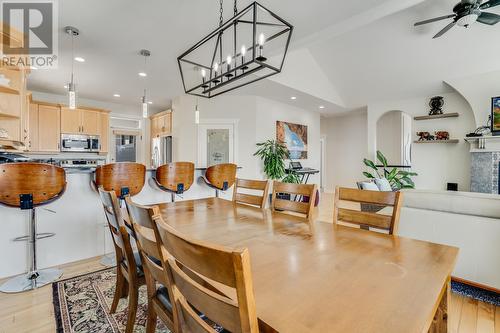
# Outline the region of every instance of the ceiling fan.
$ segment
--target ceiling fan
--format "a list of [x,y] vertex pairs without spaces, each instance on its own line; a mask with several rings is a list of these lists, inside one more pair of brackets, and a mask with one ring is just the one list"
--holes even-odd
[[440,37],[456,25],[464,27],[468,27],[472,24],[477,21],[484,24],[490,25],[494,25],[500,22],[500,15],[482,11],[490,8],[495,7],[500,5],[500,0],[490,0],[484,3],[483,0],[463,0],[453,8],[454,14],[439,17],[415,23],[415,26],[418,26],[438,21],[452,18],[454,20],[432,38]]

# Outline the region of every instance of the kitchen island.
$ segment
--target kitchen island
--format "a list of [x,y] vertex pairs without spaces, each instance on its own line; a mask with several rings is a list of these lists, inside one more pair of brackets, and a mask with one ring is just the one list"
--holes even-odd
[[[77,168],[73,167],[66,169],[67,185],[66,190],[61,198],[47,205],[37,208],[38,233],[51,232],[57,233],[54,237],[37,241],[37,253],[38,267],[41,269],[101,255],[113,252],[112,242],[107,228],[102,206],[96,193],[91,186],[94,176],[94,168]],[[4,265],[0,265],[0,278],[11,276],[23,273],[27,270],[28,244],[24,242],[13,242],[14,238],[28,234],[29,212],[0,205],[0,218],[3,230],[0,234],[0,261]],[[132,199],[137,202],[145,205],[171,201],[171,195],[159,189],[152,178],[155,174],[155,169],[148,169],[144,186],[141,192]],[[190,189],[182,195],[176,197],[176,201],[211,197],[215,196],[214,190],[207,187],[199,178],[204,172],[203,167],[195,170],[195,181]],[[221,198],[232,199],[232,188],[226,192],[221,194]]]

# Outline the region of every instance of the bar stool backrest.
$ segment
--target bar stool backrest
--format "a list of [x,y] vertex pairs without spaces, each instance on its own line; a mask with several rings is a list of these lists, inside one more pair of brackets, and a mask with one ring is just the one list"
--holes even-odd
[[32,195],[32,207],[43,205],[58,199],[64,193],[66,186],[66,175],[64,169],[53,165],[40,163],[8,163],[0,165],[0,203],[8,206],[21,208],[21,195]]
[[[145,180],[146,167],[142,164],[131,162],[119,162],[100,166],[96,169],[95,176],[96,187],[102,186],[105,191],[114,191],[118,198],[122,198],[128,194],[133,196],[139,193],[144,186]],[[124,190],[128,188],[128,193]],[[122,189],[126,192],[125,193],[121,191]]]
[[206,171],[205,175],[206,179],[210,184],[214,188],[224,191],[232,187],[235,182],[236,176],[237,165],[228,163],[229,164],[220,164],[209,167]]
[[163,189],[180,194],[188,190],[192,186],[194,179],[194,164],[190,162],[176,162],[174,163],[169,163],[161,166],[157,168],[156,173],[156,181]]

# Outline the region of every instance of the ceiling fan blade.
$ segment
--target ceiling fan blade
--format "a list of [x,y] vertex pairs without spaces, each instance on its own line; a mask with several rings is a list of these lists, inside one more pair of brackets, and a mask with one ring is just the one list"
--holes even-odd
[[484,24],[490,25],[494,25],[500,22],[500,15],[495,14],[491,13],[484,12],[478,17],[477,21]]
[[454,20],[453,22],[449,24],[437,34],[433,37],[433,39],[441,37],[441,36],[447,32],[452,28],[455,26],[456,22]]
[[449,15],[443,16],[431,19],[430,19],[415,23],[414,26],[418,26],[434,22],[446,19],[453,18],[457,15],[455,14],[451,14]]
[[494,7],[500,5],[500,0],[491,0],[489,1],[484,3],[480,5],[480,9],[482,9],[482,10]]

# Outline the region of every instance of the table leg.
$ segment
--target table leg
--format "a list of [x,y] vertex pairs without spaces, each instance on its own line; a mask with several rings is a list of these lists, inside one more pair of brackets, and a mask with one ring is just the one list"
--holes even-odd
[[448,333],[448,308],[451,303],[451,276],[449,276],[446,282],[440,295],[440,299],[439,304],[428,332],[431,333]]

